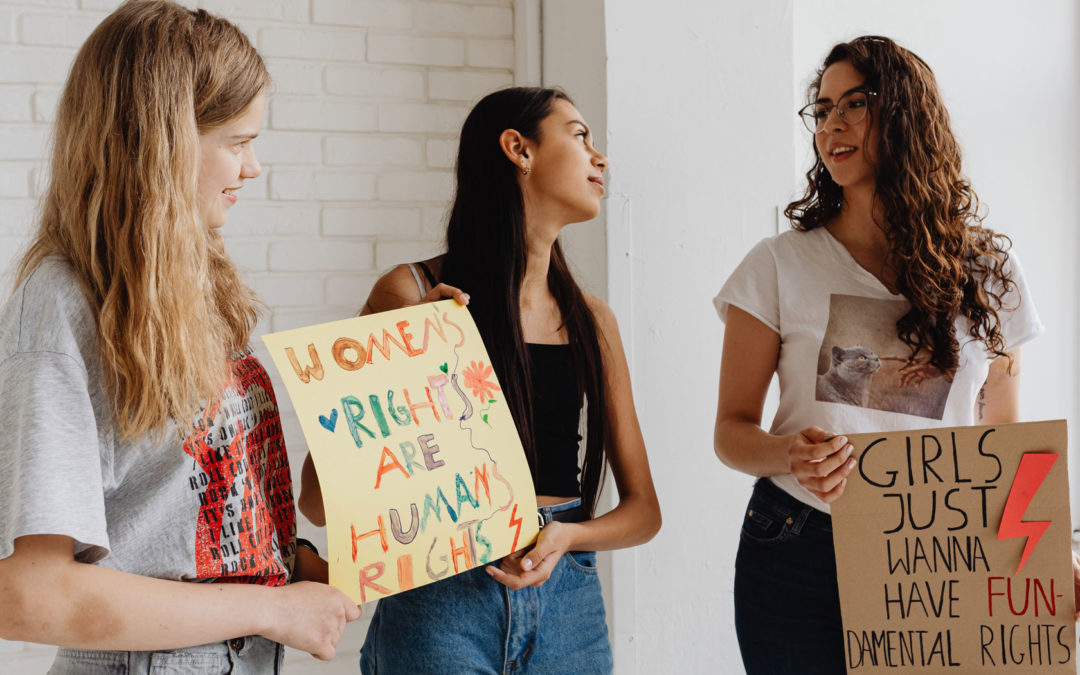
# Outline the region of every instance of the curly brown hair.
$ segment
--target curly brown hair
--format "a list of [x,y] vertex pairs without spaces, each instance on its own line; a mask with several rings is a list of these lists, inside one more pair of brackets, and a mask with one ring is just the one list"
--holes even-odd
[[[865,79],[866,88],[877,93],[868,112],[873,123],[879,125],[880,139],[875,168],[874,214],[883,214],[884,222],[877,222],[891,246],[887,262],[896,275],[895,288],[910,301],[911,308],[897,323],[898,337],[911,348],[911,359],[925,349],[930,363],[951,378],[958,364],[959,348],[954,321],[960,315],[970,320],[969,336],[984,343],[987,353],[1007,357],[999,314],[1006,294],[1016,288],[1006,264],[1011,240],[983,226],[978,198],[961,169],[961,152],[950,126],[950,120],[931,69],[920,57],[883,36],[865,36],[834,46],[808,89],[808,101],[816,100],[825,70],[836,62],[849,62]],[[814,145],[815,162],[806,175],[809,184],[802,198],[790,203],[784,211],[796,230],[807,231],[826,225],[841,212],[844,190],[832,179]]]

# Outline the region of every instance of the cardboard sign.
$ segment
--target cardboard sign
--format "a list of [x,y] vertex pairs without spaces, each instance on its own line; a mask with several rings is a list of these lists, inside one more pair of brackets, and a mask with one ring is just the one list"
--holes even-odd
[[858,465],[850,474],[844,495],[831,506],[848,672],[991,673],[1076,673],[1073,576],[1071,562],[1066,423],[1046,422],[850,435]]
[[450,300],[267,335],[263,339],[292,399],[319,476],[326,516],[331,583],[361,603],[432,582],[496,560],[534,541],[538,531],[535,495],[529,468],[512,418],[479,333],[467,309]]

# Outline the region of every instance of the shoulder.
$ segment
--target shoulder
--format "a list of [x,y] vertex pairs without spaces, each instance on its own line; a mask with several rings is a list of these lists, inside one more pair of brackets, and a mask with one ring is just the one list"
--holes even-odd
[[618,334],[618,329],[617,320],[614,313],[606,302],[602,299],[592,294],[584,293],[585,301],[587,306],[594,317],[598,330],[605,335]]
[[420,302],[423,297],[420,288],[409,264],[400,264],[381,276],[372,287],[365,309],[374,312],[380,312],[412,305]]
[[73,355],[92,351],[96,344],[96,321],[84,293],[82,283],[69,263],[59,258],[51,257],[42,261],[13,293],[0,312],[0,344],[6,357],[18,352],[37,352],[48,351]]
[[789,230],[764,240],[763,243],[768,242],[768,247],[775,257],[802,256],[809,254],[818,255],[831,249],[833,242],[832,237],[824,227],[819,227],[809,231]]

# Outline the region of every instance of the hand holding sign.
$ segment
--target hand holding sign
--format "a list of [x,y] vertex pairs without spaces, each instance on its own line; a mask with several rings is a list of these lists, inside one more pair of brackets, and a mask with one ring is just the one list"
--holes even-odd
[[480,337],[466,307],[449,300],[264,336],[266,343],[288,389],[318,471],[327,523],[331,582],[359,603],[432,582],[495,560],[532,541],[538,532],[532,479],[516,430]]

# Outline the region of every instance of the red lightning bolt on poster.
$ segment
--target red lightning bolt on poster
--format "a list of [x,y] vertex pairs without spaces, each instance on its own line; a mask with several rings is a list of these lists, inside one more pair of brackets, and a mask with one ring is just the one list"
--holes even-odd
[[513,543],[510,551],[516,551],[522,524],[522,518],[517,516],[517,505],[515,502],[510,519],[510,527],[516,527]]
[[1019,573],[1051,522],[1047,521],[1023,522],[1022,518],[1034,496],[1042,484],[1058,457],[1054,454],[1046,453],[1025,453],[1022,457],[1005,505],[997,536],[998,540],[1017,537],[1028,537],[1015,575]]

